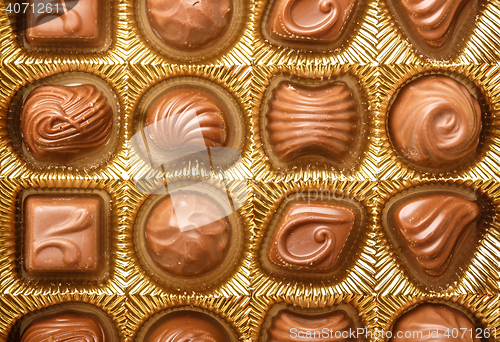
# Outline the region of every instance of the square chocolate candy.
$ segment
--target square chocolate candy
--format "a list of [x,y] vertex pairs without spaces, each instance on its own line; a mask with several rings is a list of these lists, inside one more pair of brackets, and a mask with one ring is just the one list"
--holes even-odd
[[24,269],[30,275],[41,275],[52,276],[64,273],[69,275],[77,273],[95,275],[101,272],[103,267],[103,254],[104,210],[103,199],[98,195],[78,195],[36,194],[27,196],[24,203]]
[[104,45],[106,36],[105,9],[106,0],[30,0],[30,5],[26,13],[26,31],[25,38],[28,45],[37,48],[56,48],[60,47],[67,48],[83,49],[88,48],[97,48]]

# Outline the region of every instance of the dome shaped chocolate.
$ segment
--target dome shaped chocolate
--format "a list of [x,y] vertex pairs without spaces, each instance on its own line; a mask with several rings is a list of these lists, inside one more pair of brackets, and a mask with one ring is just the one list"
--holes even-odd
[[91,85],[82,85],[78,86],[41,86],[32,91],[24,104],[21,119],[21,127],[23,142],[37,161],[64,163],[72,162],[97,153],[105,146],[111,136],[113,121],[113,113],[103,94]]
[[165,198],[156,204],[149,214],[145,228],[145,238],[147,251],[155,264],[160,268],[173,275],[185,277],[191,277],[203,275],[215,269],[226,256],[230,241],[230,223],[223,211],[215,201],[209,197],[195,192],[181,192]]
[[231,0],[147,0],[147,8],[149,23],[155,35],[166,44],[181,50],[192,50],[203,47],[212,43],[218,38],[227,27],[230,20],[232,9]]
[[151,106],[147,112],[146,122],[148,134],[158,147],[164,150],[175,150],[180,148],[193,147],[219,147],[223,146],[227,138],[227,127],[225,114],[214,97],[201,89],[193,88],[181,88],[167,92],[158,98]]
[[435,169],[452,169],[464,164],[472,158],[478,146],[482,127],[481,114],[481,109],[477,100],[473,97],[465,86],[449,77],[445,76],[423,76],[404,86],[399,93],[390,110],[388,122],[388,127],[392,145],[399,154],[411,163],[419,167]]

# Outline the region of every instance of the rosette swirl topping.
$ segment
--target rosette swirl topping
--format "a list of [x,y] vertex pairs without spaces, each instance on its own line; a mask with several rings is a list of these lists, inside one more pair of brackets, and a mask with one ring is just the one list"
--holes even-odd
[[403,315],[397,319],[392,330],[392,337],[389,342],[426,342],[430,341],[439,342],[480,342],[476,328],[467,315],[460,311],[445,304],[423,303]]
[[432,194],[405,200],[401,199],[401,203],[394,212],[394,221],[395,227],[405,240],[410,251],[424,272],[431,276],[439,276],[446,271],[456,250],[461,237],[465,235],[475,227],[472,223],[476,221],[480,214],[479,206],[475,203],[461,197],[450,194]]
[[111,136],[113,121],[113,113],[103,94],[91,85],[82,85],[78,86],[41,86],[32,91],[24,104],[21,119],[21,129],[24,142],[34,158],[39,161],[65,163],[74,161],[97,153],[105,146]]
[[197,193],[187,192],[176,193],[161,200],[151,211],[147,220],[145,230],[145,238],[147,250],[153,261],[158,267],[176,276],[191,277],[205,274],[216,268],[226,255],[230,241],[230,223],[220,207],[210,197]]
[[181,88],[167,92],[157,99],[148,110],[146,119],[147,131],[152,140],[163,150],[174,150],[188,147],[219,147],[223,146],[227,138],[227,127],[224,113],[214,98],[206,92],[196,88]]
[[413,81],[402,88],[390,110],[388,125],[391,142],[398,153],[416,166],[435,169],[449,169],[457,167],[471,159],[475,152],[478,145],[482,127],[481,114],[481,109],[478,102],[470,93],[464,85],[446,76],[423,76]]
[[101,325],[97,319],[89,315],[74,313],[64,313],[36,321],[29,326],[22,334],[21,342],[45,342],[49,341],[66,342],[80,341],[89,342],[106,342],[104,331]]

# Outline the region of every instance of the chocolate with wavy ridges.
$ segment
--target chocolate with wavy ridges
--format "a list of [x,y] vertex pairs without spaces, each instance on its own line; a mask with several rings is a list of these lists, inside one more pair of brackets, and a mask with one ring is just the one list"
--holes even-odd
[[[392,330],[392,335],[391,342],[425,342],[429,341],[438,342],[479,342],[482,340],[476,336],[476,328],[467,315],[460,311],[445,304],[423,303],[403,315],[397,319]],[[431,330],[433,334],[432,337],[428,337]],[[398,338],[398,331],[400,336]]]
[[269,27],[271,34],[279,38],[290,40],[301,41],[335,42],[339,39],[346,25],[356,0],[278,0],[274,3],[269,22]]
[[146,334],[144,342],[229,342],[230,340],[223,326],[213,318],[206,314],[200,312],[190,311],[180,311],[168,315],[160,320],[152,326],[151,331]]
[[90,315],[75,313],[63,313],[36,321],[29,326],[22,334],[21,342],[45,342],[49,341],[66,342],[80,341],[83,342],[106,342],[106,340],[103,328],[97,319]]
[[181,148],[193,146],[219,147],[223,146],[227,138],[227,127],[225,115],[223,111],[213,96],[202,90],[195,88],[182,88],[167,92],[157,99],[148,110],[146,119],[147,131],[153,141],[161,148],[165,150],[175,150]]
[[211,271],[217,267],[226,255],[229,246],[230,224],[226,216],[218,205],[212,199],[207,196],[193,192],[175,193],[173,200],[171,195],[157,203],[147,218],[145,233],[146,247],[154,263],[162,269],[174,275],[186,277],[199,276]]
[[337,262],[339,254],[343,247],[355,223],[355,216],[351,208],[345,205],[326,202],[313,202],[301,201],[293,203],[286,209],[278,223],[269,248],[268,256],[270,261],[277,265],[285,267],[298,267],[316,270],[323,270],[333,268]]
[[[296,313],[289,310],[281,310],[272,320],[271,326],[268,331],[268,337],[267,342],[291,342],[301,340],[306,340],[328,342],[341,342],[354,341],[357,339],[349,338],[349,331],[354,331],[356,328],[353,320],[344,310],[336,310],[325,314],[309,315]],[[293,338],[292,329],[296,329],[297,334],[300,330],[302,336],[316,336],[315,338],[299,339],[297,337]],[[318,332],[328,331],[327,336],[318,337]],[[341,336],[344,331],[344,337]]]
[[270,104],[267,129],[269,133],[269,139],[273,150],[280,162],[287,163],[292,162],[301,157],[307,157],[320,156],[341,164],[350,154],[357,140],[360,122],[360,115],[357,103],[351,90],[346,84],[339,82],[320,88],[308,87],[293,83],[285,82],[280,84],[274,92],[274,96]]
[[447,76],[423,76],[411,82],[402,88],[390,110],[389,119],[389,130],[391,141],[395,149],[405,158],[416,166],[435,169],[448,169],[458,167],[471,159],[477,149],[482,128],[481,109],[478,102],[470,93],[464,85]]
[[32,91],[24,104],[21,119],[21,127],[23,142],[37,161],[64,163],[72,162],[97,153],[105,147],[111,135],[113,123],[113,113],[102,92],[98,91],[93,85],[82,85],[78,86],[41,86]]
[[472,223],[476,221],[480,214],[480,209],[477,204],[461,197],[450,194],[433,194],[406,199],[401,199],[401,203],[394,212],[393,223],[406,242],[409,249],[424,272],[431,276],[439,276],[446,271],[456,250],[456,246],[461,236],[465,234],[474,227]]
[[461,14],[470,11],[473,0],[399,0],[402,8],[409,20],[410,25],[413,27],[413,31],[429,48],[439,48],[445,44],[453,33]]
[[149,23],[155,35],[168,45],[181,50],[193,50],[207,46],[217,40],[227,28],[231,17],[232,9],[232,0],[147,0],[147,7]]

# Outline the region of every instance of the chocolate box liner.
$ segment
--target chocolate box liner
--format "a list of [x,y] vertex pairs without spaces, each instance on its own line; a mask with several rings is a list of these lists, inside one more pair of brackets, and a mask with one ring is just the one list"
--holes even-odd
[[[92,65],[78,64],[30,64],[20,68],[13,66],[0,67],[0,79],[3,84],[0,96],[0,176],[8,178],[35,178],[39,179],[73,177],[80,178],[91,177],[95,179],[114,179],[122,177],[127,167],[125,159],[126,155],[125,142],[128,135],[126,123],[126,84],[125,79],[126,71],[124,66],[103,64]],[[12,128],[8,119],[11,103],[20,97],[18,93],[25,86],[49,84],[54,80],[71,76],[71,72],[86,73],[90,76],[102,78],[102,82],[106,82],[116,95],[116,99],[106,99],[111,103],[116,102],[120,112],[115,113],[115,122],[117,126],[116,137],[111,140],[116,140],[110,156],[105,160],[94,167],[67,167],[59,165],[58,167],[40,167],[25,161],[24,157],[19,154],[10,141],[9,132]]]
[[[254,296],[276,296],[286,294],[290,296],[299,296],[304,293],[343,294],[374,294],[376,268],[375,270],[374,221],[372,203],[375,199],[377,182],[363,181],[345,181],[335,180],[323,181],[317,180],[299,181],[290,180],[285,183],[272,183],[256,182],[253,186],[254,219],[253,223],[255,231],[252,247],[251,284]],[[287,198],[315,198],[320,190],[323,193],[331,194],[330,201],[334,203],[337,196],[342,196],[354,204],[358,202],[364,210],[364,224],[360,227],[356,243],[348,256],[351,260],[347,265],[346,271],[339,272],[336,279],[325,279],[312,276],[305,279],[301,279],[290,276],[284,277],[277,274],[270,275],[260,262],[261,250],[266,233],[279,205]]]
[[[358,179],[376,180],[377,166],[376,156],[378,151],[372,137],[376,132],[375,119],[375,109],[377,77],[376,68],[371,66],[353,65],[348,66],[338,65],[325,67],[301,66],[294,67],[280,66],[254,66],[252,81],[252,114],[254,125],[254,132],[253,139],[255,143],[253,154],[252,172],[256,180],[279,182],[288,179],[299,179],[319,178],[323,179],[336,178],[353,180]],[[324,84],[329,80],[333,83],[337,78],[348,77],[359,82],[360,93],[364,98],[365,103],[359,104],[367,110],[363,112],[364,130],[361,140],[361,147],[358,160],[349,168],[337,168],[333,166],[315,165],[308,165],[293,167],[286,169],[278,169],[273,166],[267,156],[262,150],[264,145],[260,124],[261,111],[268,106],[264,103],[267,90],[272,81],[273,77],[285,77],[299,83],[303,80],[307,84],[314,84],[316,79],[319,85]]]
[[195,293],[204,295],[221,296],[233,296],[250,295],[250,243],[252,234],[251,217],[251,211],[252,205],[250,187],[247,181],[221,180],[216,178],[192,176],[188,177],[184,176],[173,179],[167,179],[162,188],[158,184],[157,191],[165,193],[169,185],[176,187],[185,184],[196,184],[196,182],[203,182],[202,186],[213,186],[222,189],[226,188],[233,202],[241,206],[238,210],[242,240],[243,244],[236,260],[232,261],[231,271],[226,274],[208,287],[186,288],[179,287],[178,289],[163,285],[144,268],[134,246],[137,215],[145,202],[151,196],[135,186],[133,181],[127,182],[128,193],[127,214],[125,234],[123,241],[127,249],[128,273],[127,293],[134,295],[178,295]]
[[248,296],[219,296],[185,295],[178,296],[158,294],[154,295],[141,295],[128,295],[126,303],[127,317],[127,341],[134,341],[144,323],[157,314],[163,311],[175,311],[184,308],[188,308],[208,313],[217,317],[217,319],[225,321],[226,325],[232,328],[241,341],[247,341],[249,337],[250,331],[249,327],[251,310],[250,305],[252,299]]
[[[466,44],[460,52],[447,62],[455,64],[466,64],[497,63],[500,59],[500,39],[496,33],[500,30],[500,24],[498,20],[499,13],[497,0],[486,0],[479,7],[478,15],[469,33],[465,32],[464,36],[466,40]],[[435,63],[435,61],[421,56],[421,52],[416,51],[413,49],[406,36],[399,27],[394,18],[387,5],[387,0],[382,0],[378,2],[378,11],[377,15],[378,21],[377,43],[378,61],[383,64],[412,64]]]
[[[498,311],[499,307],[498,296],[492,296],[475,294],[445,295],[420,295],[416,296],[401,293],[396,295],[390,294],[378,297],[379,325],[378,329],[386,332],[392,330],[393,325],[398,317],[415,307],[419,304],[424,302],[445,304],[462,312],[477,323],[481,325],[484,330],[489,329],[492,338],[487,341],[498,341],[500,337],[498,331]],[[380,338],[380,341],[387,341],[387,339]],[[494,338],[495,328],[497,337],[498,338]]]
[[[415,179],[435,177],[441,177],[461,179],[499,179],[497,169],[500,168],[498,148],[500,142],[498,135],[500,125],[498,109],[498,104],[500,100],[500,95],[498,91],[498,66],[480,65],[456,66],[387,65],[380,67],[380,106],[377,110],[377,118],[379,131],[377,143],[379,147],[378,166],[378,177],[383,180],[390,179]],[[426,75],[443,75],[448,76],[462,83],[476,96],[481,106],[483,122],[483,128],[481,132],[480,141],[475,158],[462,168],[450,171],[431,171],[412,166],[400,157],[392,147],[388,134],[387,123],[388,111],[398,91],[403,85],[420,76]]]
[[[402,294],[412,296],[418,296],[428,294],[440,295],[479,294],[491,295],[498,293],[500,286],[500,268],[498,260],[500,241],[500,226],[498,225],[500,185],[494,181],[470,180],[433,180],[407,180],[381,181],[377,189],[379,194],[376,209],[377,230],[376,237],[377,258],[376,271],[377,269],[375,291],[381,296]],[[382,212],[386,203],[400,192],[420,185],[443,187],[449,186],[469,188],[490,199],[493,205],[494,217],[486,218],[484,233],[475,245],[474,253],[469,263],[464,265],[462,274],[452,287],[434,292],[424,289],[413,281],[400,263],[395,253],[399,253],[388,239],[382,226]]]
[[[102,52],[83,52],[79,53],[77,48],[74,52],[60,52],[56,51],[50,52],[29,52],[21,47],[18,35],[23,32],[13,32],[13,26],[17,26],[17,23],[11,26],[8,14],[5,10],[0,13],[0,59],[3,63],[26,65],[32,64],[59,63],[63,64],[70,63],[77,63],[90,64],[96,62],[100,64],[122,64],[126,56],[126,51],[128,35],[126,31],[127,25],[127,15],[124,9],[123,0],[106,0],[111,4],[111,11],[108,11],[108,17],[110,17],[111,41],[109,48]],[[15,17],[13,21],[18,20]]]
[[161,181],[161,177],[175,177],[185,175],[211,176],[233,179],[246,180],[251,179],[252,149],[253,143],[251,139],[253,128],[253,124],[250,115],[250,92],[251,68],[246,66],[219,67],[213,66],[195,66],[191,67],[164,65],[153,66],[145,65],[130,65],[130,77],[128,87],[128,93],[127,124],[130,128],[132,136],[136,130],[134,118],[138,113],[138,108],[144,95],[155,86],[172,82],[177,82],[181,86],[184,79],[190,82],[207,82],[207,87],[212,82],[223,89],[236,101],[235,105],[239,105],[240,114],[236,113],[229,113],[229,115],[241,115],[244,141],[240,153],[241,159],[227,167],[216,169],[198,162],[188,162],[170,167],[166,169],[153,165],[134,151],[133,145],[127,141],[128,157],[128,177],[132,179],[138,179],[155,178]]
[[[127,19],[128,38],[126,47],[129,61],[134,64],[145,65],[156,65],[175,64],[182,65],[190,62],[187,61],[177,60],[168,57],[153,45],[149,43],[143,34],[138,23],[135,8],[135,0],[122,0],[124,5]],[[227,66],[238,65],[250,65],[252,52],[252,31],[251,24],[252,10],[254,6],[253,0],[244,0],[242,2],[244,9],[244,14],[240,17],[243,21],[240,25],[238,32],[232,40],[234,41],[225,49],[215,56],[189,64],[212,65],[223,65]]]
[[[0,261],[2,265],[0,293],[4,294],[27,295],[42,293],[47,294],[70,293],[122,294],[126,292],[127,276],[126,261],[124,250],[125,246],[122,242],[122,213],[127,195],[123,182],[116,180],[86,180],[70,179],[24,180],[0,179],[0,186],[1,191],[0,230],[2,237],[0,244]],[[92,281],[73,281],[68,279],[48,280],[41,279],[37,281],[30,281],[21,277],[18,258],[22,252],[17,220],[19,197],[25,191],[41,193],[45,191],[51,192],[54,190],[65,192],[74,191],[80,193],[99,191],[105,192],[111,198],[107,229],[109,252],[108,264],[105,268],[109,270],[109,275],[100,282]]]
[[[377,32],[377,1],[369,0],[360,4],[363,6],[357,6],[360,13],[350,17],[356,21],[349,32],[345,32],[342,36],[347,38],[340,49],[320,53],[316,52],[302,51],[289,47],[273,44],[266,40],[262,32],[262,21],[265,17],[266,8],[270,0],[256,0],[256,4],[252,21],[252,25],[255,38],[253,46],[253,59],[257,65],[274,65],[278,66],[285,65],[299,65],[303,66],[318,65],[343,64],[353,64],[357,63],[368,64],[376,61],[377,52],[376,47],[377,40],[376,36]],[[348,25],[348,30],[352,25]]]
[[95,309],[102,310],[104,315],[108,315],[110,319],[114,324],[119,337],[118,341],[123,342],[127,341],[126,331],[127,327],[126,314],[126,298],[124,295],[91,293],[87,294],[75,293],[62,293],[45,294],[31,294],[27,295],[23,294],[0,294],[0,315],[2,319],[0,322],[0,340],[6,341],[10,332],[17,322],[25,315],[41,310],[49,309],[60,304],[71,307],[71,303],[78,303],[95,306]]
[[[254,296],[251,305],[252,309],[251,316],[251,341],[256,342],[261,341],[261,335],[264,331],[263,327],[266,321],[266,317],[269,311],[273,309],[276,305],[285,306],[292,310],[297,310],[298,312],[325,313],[329,311],[331,307],[337,306],[340,304],[349,304],[359,313],[359,321],[365,329],[372,330],[376,328],[376,321],[377,313],[376,309],[377,303],[375,295],[343,294],[345,295],[329,293],[325,291],[304,291],[292,295],[286,291],[271,295],[262,294],[258,296]],[[369,338],[364,341],[374,341]]]

